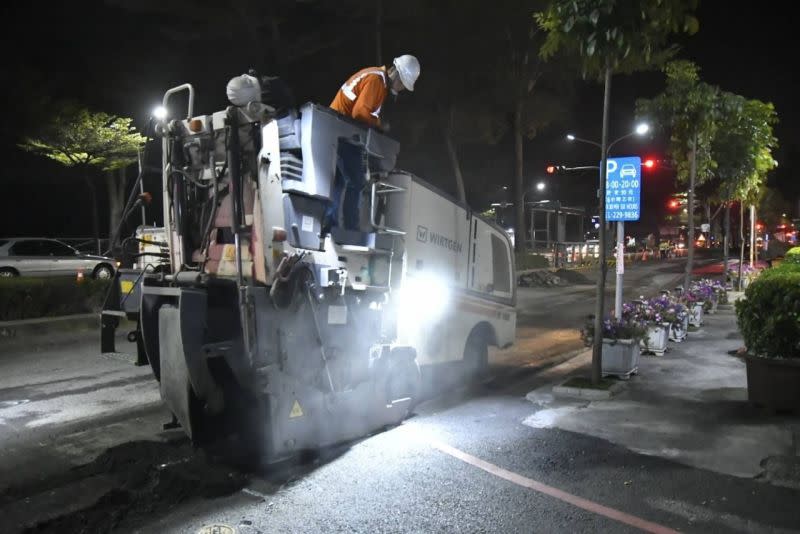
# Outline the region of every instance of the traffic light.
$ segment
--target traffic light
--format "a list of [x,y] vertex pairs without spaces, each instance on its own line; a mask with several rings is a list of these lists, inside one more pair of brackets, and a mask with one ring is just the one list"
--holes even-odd
[[642,162],[643,166],[648,169],[654,169],[656,165],[656,161],[653,159],[647,159]]
[[680,201],[676,199],[673,199],[669,201],[668,206],[673,209],[677,209],[680,205]]
[[558,174],[562,172],[566,169],[566,167],[562,165],[548,165],[546,168],[546,173],[549,174],[553,175],[554,174]]

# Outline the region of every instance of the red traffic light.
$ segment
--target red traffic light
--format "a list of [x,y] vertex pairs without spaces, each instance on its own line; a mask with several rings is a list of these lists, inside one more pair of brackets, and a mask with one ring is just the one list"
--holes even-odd
[[556,166],[550,165],[546,167],[546,173],[549,174],[555,174],[556,170]]
[[647,159],[641,164],[648,169],[652,169],[654,168],[656,164],[655,160],[651,159]]
[[669,207],[674,209],[679,207],[680,206],[680,202],[677,200],[674,199],[669,202]]

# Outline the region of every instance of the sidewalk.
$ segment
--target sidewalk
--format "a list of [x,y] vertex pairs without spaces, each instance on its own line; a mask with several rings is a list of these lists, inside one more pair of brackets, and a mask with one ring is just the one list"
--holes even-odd
[[[745,366],[742,360],[726,353],[742,346],[732,306],[727,304],[716,315],[706,315],[704,325],[683,343],[670,343],[670,349],[663,357],[641,356],[638,375],[628,381],[624,390],[611,400],[593,401],[554,397],[551,384],[530,392],[526,398],[541,408],[523,423],[537,428],[556,428],[601,438],[642,454],[657,456],[695,467],[741,477],[759,477],[777,485],[800,488],[800,416],[776,415],[748,404]],[[572,374],[588,376],[590,367],[584,366]]]

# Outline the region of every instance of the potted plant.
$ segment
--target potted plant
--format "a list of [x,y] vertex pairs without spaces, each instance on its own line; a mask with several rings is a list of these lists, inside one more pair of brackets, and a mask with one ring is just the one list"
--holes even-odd
[[[636,320],[623,317],[620,321],[615,318],[606,318],[603,323],[602,372],[603,376],[613,375],[622,378],[629,378],[633,374],[637,372],[640,352],[639,343],[646,333],[644,325]],[[588,347],[595,336],[593,319],[590,315],[582,331],[582,338]]]
[[673,300],[670,307],[665,311],[665,315],[670,323],[669,334],[669,341],[680,342],[684,341],[688,334],[689,318],[689,314],[687,308],[682,303]]
[[657,356],[661,356],[666,352],[669,335],[672,324],[677,320],[677,316],[671,300],[664,296],[660,296],[646,301],[642,300],[639,309],[639,319],[646,324],[646,333],[641,342],[643,352],[651,353]]
[[694,285],[682,296],[684,301],[689,315],[689,325],[699,327],[703,325],[705,303],[706,301],[706,293],[699,290],[698,286]]
[[727,304],[728,302],[727,289],[725,285],[718,280],[714,280],[710,282],[713,290],[714,290],[716,297],[715,308],[715,312],[717,306],[721,304]]
[[720,299],[720,294],[725,294],[725,299],[727,299],[724,286],[719,282],[708,279],[702,279],[694,284],[692,288],[696,295],[704,301],[704,312],[711,314],[716,313]]
[[737,321],[747,349],[746,357],[748,397],[751,402],[777,410],[800,411],[800,272],[779,271],[755,280],[746,290],[744,299],[739,299],[736,303]]

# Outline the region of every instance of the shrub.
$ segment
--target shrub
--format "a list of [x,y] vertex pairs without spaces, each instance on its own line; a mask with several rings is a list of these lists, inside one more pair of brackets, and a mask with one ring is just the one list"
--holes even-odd
[[14,320],[100,311],[110,280],[85,280],[79,283],[74,278],[20,278],[0,278],[0,321]]
[[784,257],[784,262],[780,265],[791,264],[800,264],[800,247],[793,247],[787,251]]
[[736,309],[738,324],[749,352],[753,355],[776,358],[800,358],[800,272],[781,272],[776,269],[758,278],[747,288],[744,299],[737,300]]
[[800,262],[796,263],[788,262],[784,261],[778,265],[771,268],[762,270],[760,277],[770,277],[783,274],[790,273],[800,273]]
[[527,270],[532,269],[547,268],[550,266],[549,261],[545,256],[539,254],[523,253],[516,253],[515,256],[516,270]]

